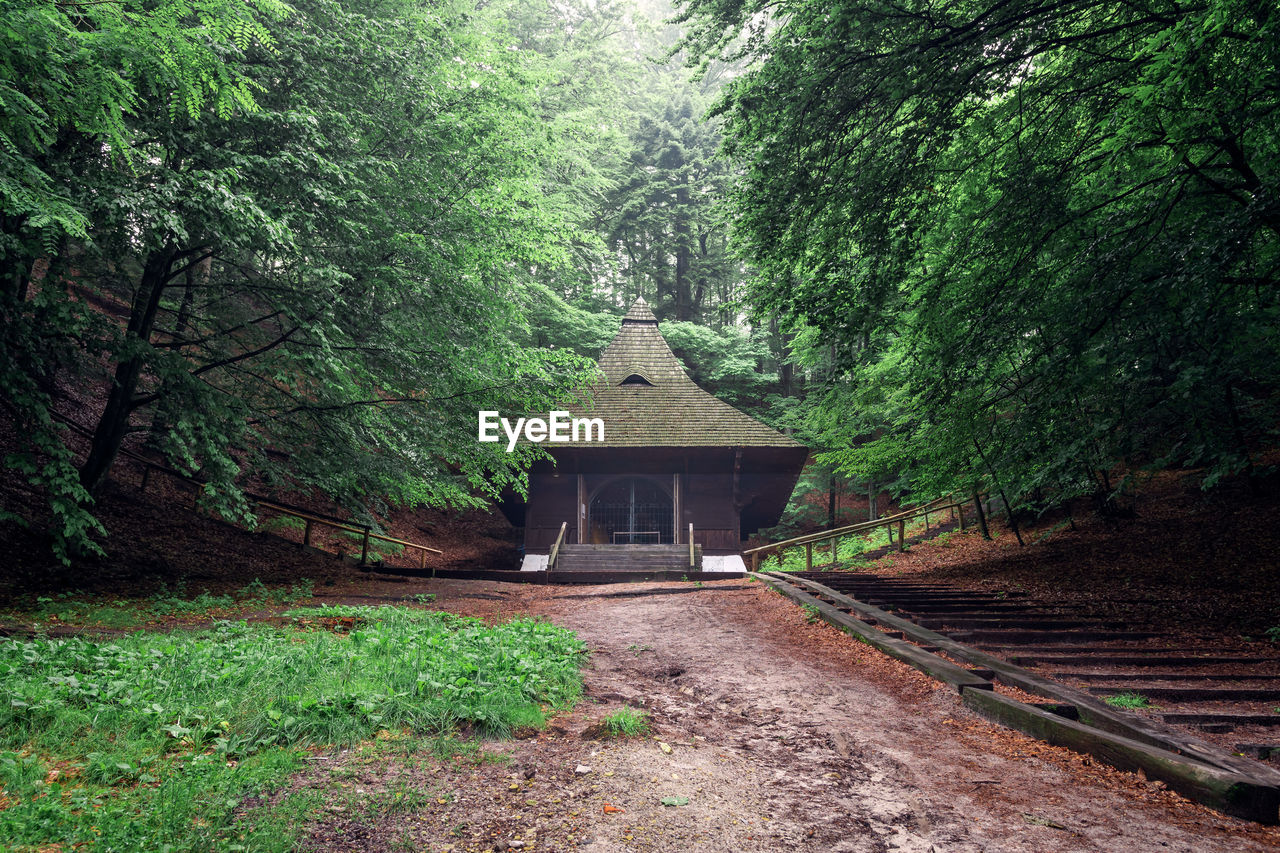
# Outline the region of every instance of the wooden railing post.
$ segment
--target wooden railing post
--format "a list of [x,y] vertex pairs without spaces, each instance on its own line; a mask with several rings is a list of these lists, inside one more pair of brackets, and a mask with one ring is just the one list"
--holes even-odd
[[759,568],[759,552],[756,553],[752,553],[751,557],[752,565],[752,572],[758,572]]
[[312,520],[306,519],[304,525],[303,542],[304,546],[311,546],[312,524]]
[[898,522],[898,537],[899,535],[898,549],[900,552],[905,551],[905,519],[900,519]]
[[562,522],[562,524],[555,541],[550,552],[547,570],[550,571],[553,569],[558,557],[558,553],[566,531],[567,526],[567,522]]
[[805,543],[806,555],[806,571],[812,571],[813,566],[812,561],[812,543]]
[[371,529],[368,525],[364,526],[360,563],[361,567],[367,565],[368,552]]

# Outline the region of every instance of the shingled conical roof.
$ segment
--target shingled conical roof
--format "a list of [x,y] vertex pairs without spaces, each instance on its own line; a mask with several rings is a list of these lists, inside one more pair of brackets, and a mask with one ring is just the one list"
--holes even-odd
[[597,361],[602,377],[591,387],[592,404],[576,408],[575,414],[603,418],[605,441],[592,443],[592,447],[801,447],[799,443],[738,410],[701,389],[689,378],[658,329],[658,321],[643,298],[637,299],[624,317],[619,333]]

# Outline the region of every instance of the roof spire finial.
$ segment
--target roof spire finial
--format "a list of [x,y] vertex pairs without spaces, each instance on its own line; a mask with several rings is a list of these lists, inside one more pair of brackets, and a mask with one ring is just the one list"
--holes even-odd
[[638,296],[623,319],[623,325],[641,324],[644,323],[657,325],[658,321],[656,317],[650,309],[647,302],[642,296]]

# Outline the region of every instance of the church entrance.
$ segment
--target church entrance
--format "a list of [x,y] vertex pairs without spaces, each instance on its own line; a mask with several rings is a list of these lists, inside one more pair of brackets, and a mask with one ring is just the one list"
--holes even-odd
[[671,495],[656,481],[641,477],[617,479],[600,488],[590,500],[588,512],[588,526],[591,544],[673,544],[673,501]]

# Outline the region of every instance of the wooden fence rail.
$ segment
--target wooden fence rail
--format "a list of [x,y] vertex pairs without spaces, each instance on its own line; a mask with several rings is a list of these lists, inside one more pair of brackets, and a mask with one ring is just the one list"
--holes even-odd
[[783,552],[786,548],[805,546],[806,569],[813,569],[813,547],[816,542],[830,541],[831,566],[837,562],[838,550],[838,541],[841,537],[885,527],[889,530],[890,545],[893,545],[893,527],[898,527],[898,550],[905,550],[905,530],[907,521],[923,517],[928,528],[930,515],[954,509],[957,513],[961,530],[965,530],[964,507],[969,501],[958,501],[952,496],[946,496],[921,506],[881,518],[809,534],[746,550],[742,554],[751,557],[752,571],[758,571],[761,560],[776,552],[780,566],[783,560]]
[[[311,536],[313,525],[319,525],[362,535],[361,560],[362,567],[368,563],[369,545],[371,541],[382,541],[417,550],[419,554],[419,569],[425,569],[427,553],[443,554],[443,550],[372,532],[371,525],[354,525],[337,517],[326,516],[276,502],[246,491],[245,497],[258,508],[266,509],[277,514],[296,518],[304,522],[303,545],[311,547]],[[117,454],[133,460],[144,466],[140,489],[145,492],[153,470],[201,488],[207,484],[199,478],[184,474],[134,451],[121,447]],[[92,437],[92,431],[64,416],[54,413],[55,418],[85,436]]]

